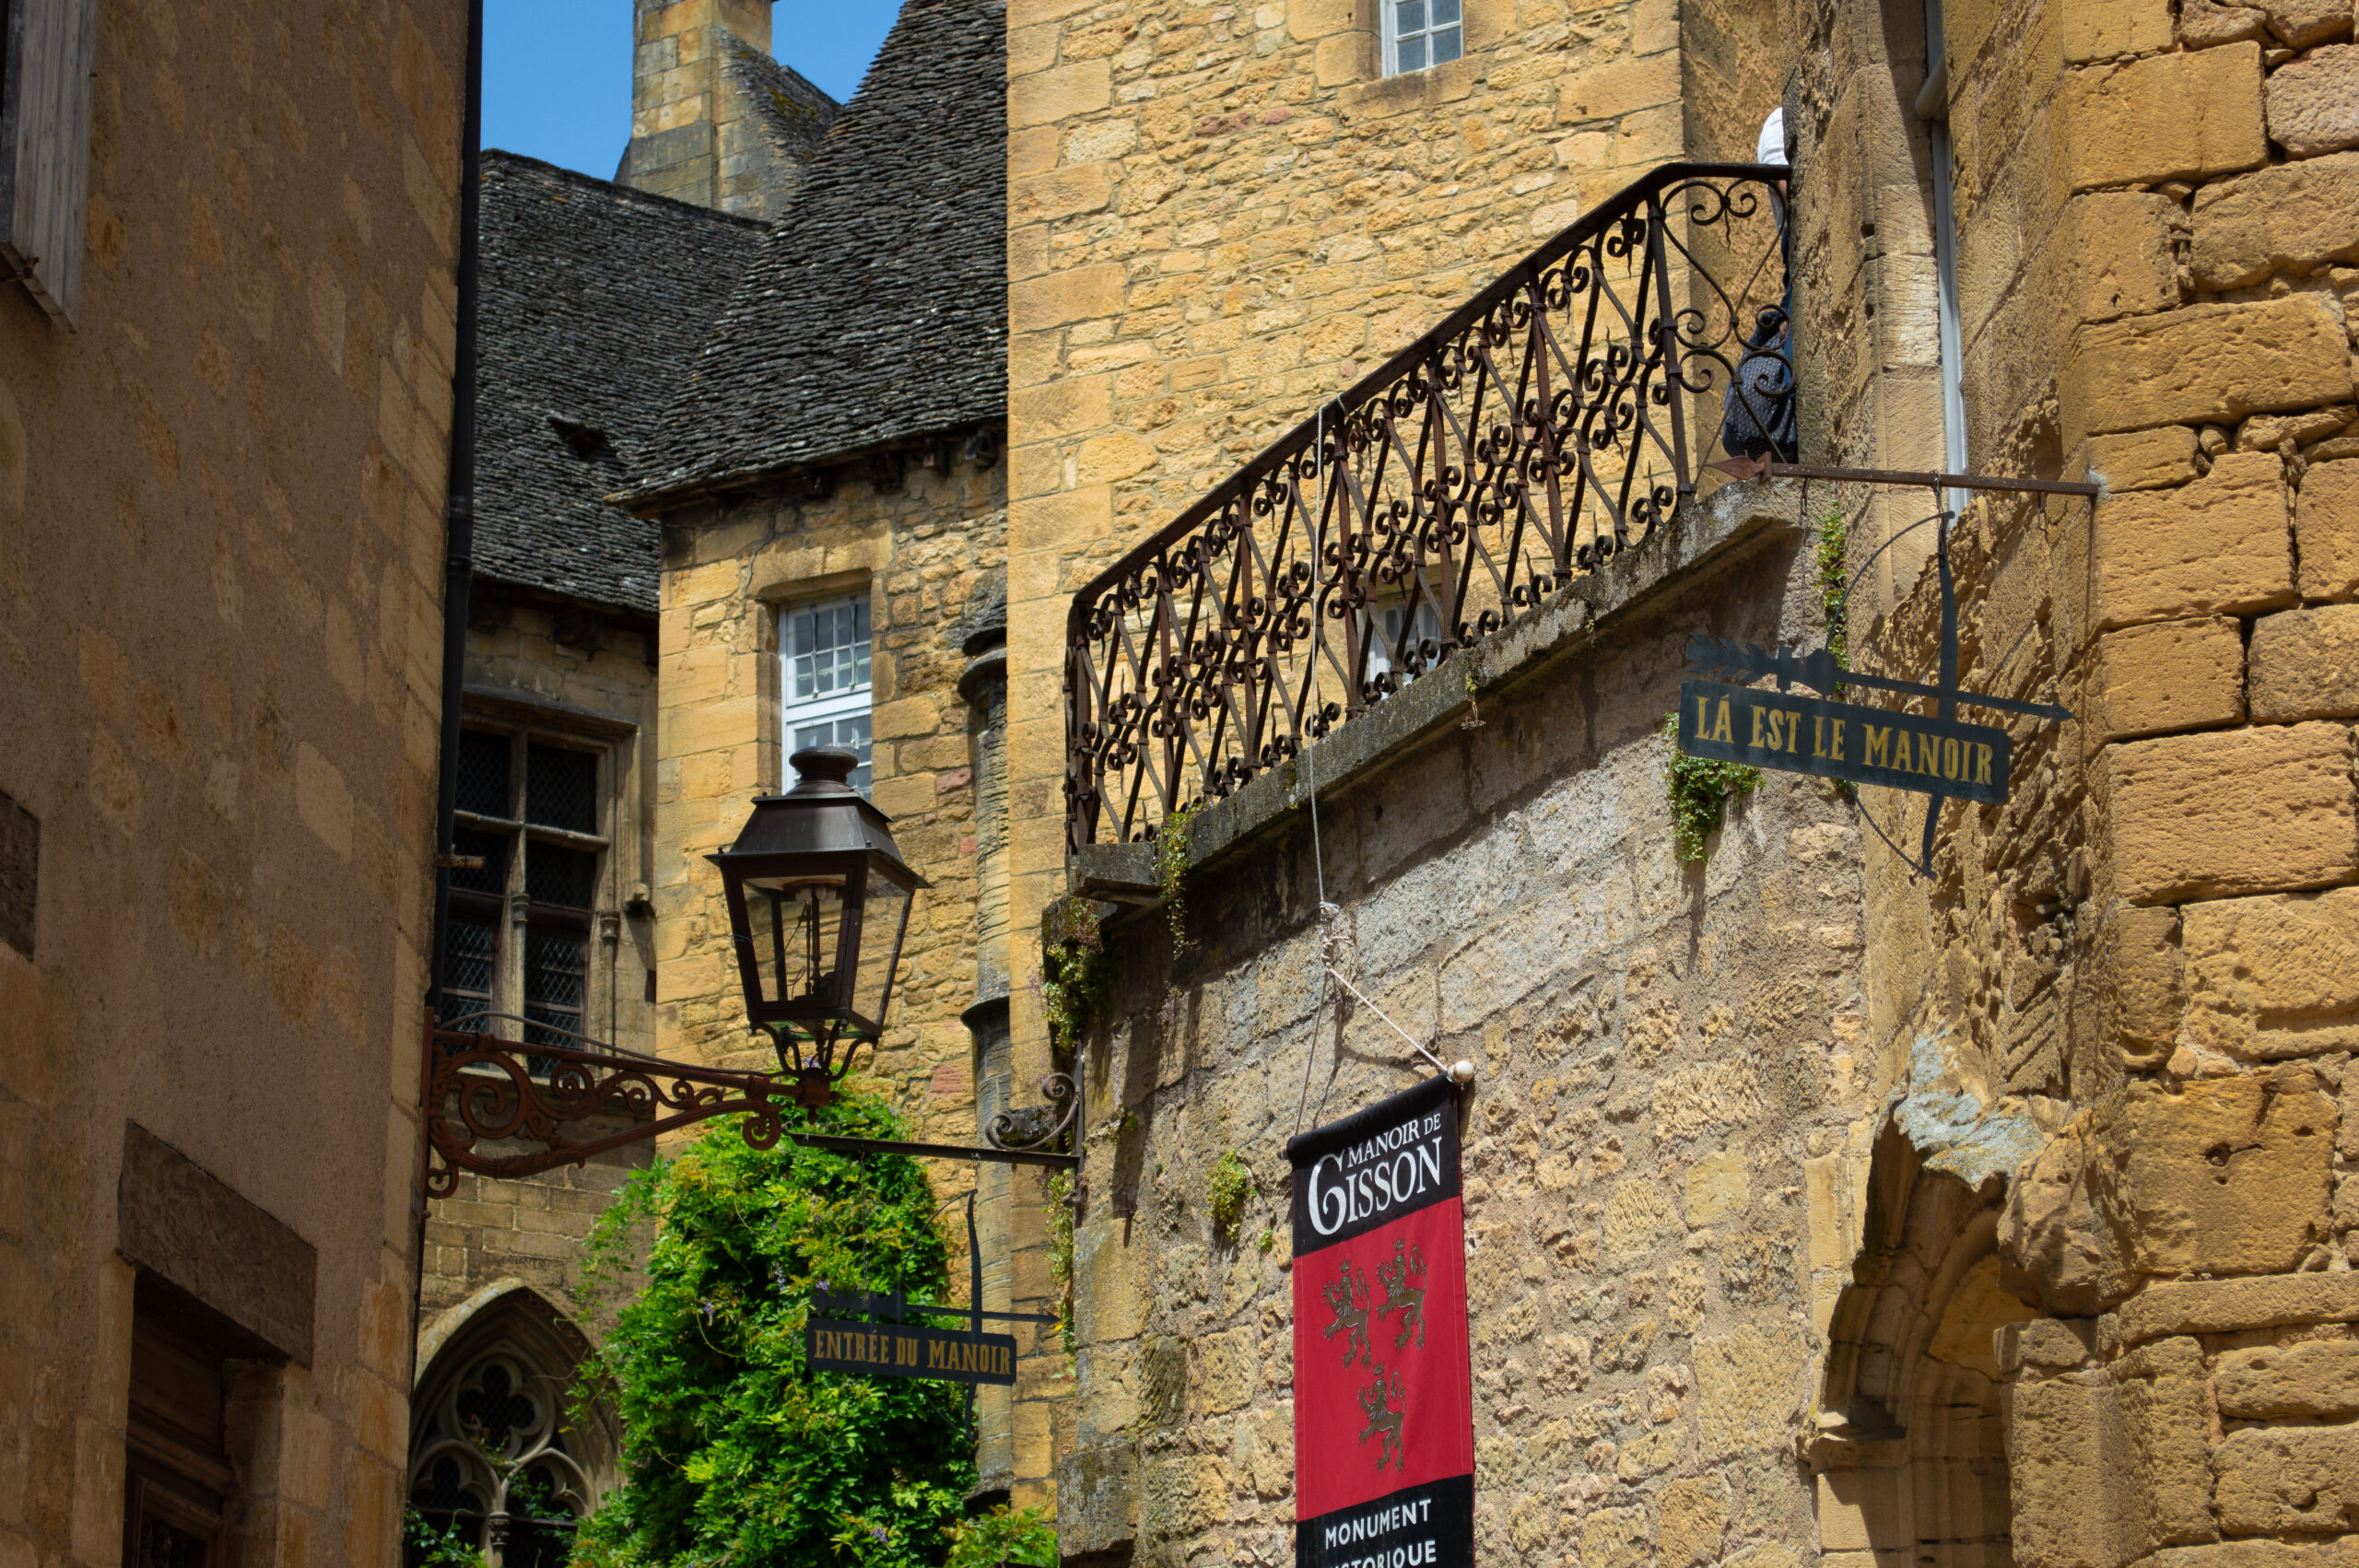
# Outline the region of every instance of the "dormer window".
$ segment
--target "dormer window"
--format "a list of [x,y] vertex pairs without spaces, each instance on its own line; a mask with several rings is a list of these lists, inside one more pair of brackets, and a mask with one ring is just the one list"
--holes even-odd
[[577,458],[589,462],[616,464],[619,460],[604,429],[552,413],[549,416],[549,424]]

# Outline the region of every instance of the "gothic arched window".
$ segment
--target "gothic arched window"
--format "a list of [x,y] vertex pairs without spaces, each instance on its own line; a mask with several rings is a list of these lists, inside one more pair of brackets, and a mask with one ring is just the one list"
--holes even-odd
[[[432,1535],[482,1555],[487,1568],[565,1568],[580,1520],[597,1502],[592,1473],[597,1444],[573,1430],[566,1410],[577,1361],[534,1342],[551,1335],[499,1331],[526,1325],[484,1323],[485,1333],[464,1333],[435,1358],[415,1407],[408,1504]],[[406,1554],[414,1568],[424,1553],[413,1540]]]

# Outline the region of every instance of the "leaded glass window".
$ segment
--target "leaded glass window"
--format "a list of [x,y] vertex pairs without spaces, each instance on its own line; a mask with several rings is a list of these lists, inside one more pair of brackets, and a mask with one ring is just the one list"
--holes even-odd
[[[426,1532],[455,1546],[484,1552],[487,1568],[562,1568],[570,1557],[574,1532],[594,1498],[566,1415],[565,1375],[535,1367],[512,1340],[474,1356],[423,1400],[412,1449],[410,1506],[422,1517]],[[425,1550],[414,1539],[407,1544],[407,1561],[416,1565]]]
[[576,1047],[588,1033],[588,1004],[592,990],[592,927],[598,911],[608,848],[604,752],[553,737],[484,726],[463,729],[459,759],[457,854],[482,859],[482,866],[453,869],[444,1011],[450,1023],[492,1013],[522,1016],[526,1043]]

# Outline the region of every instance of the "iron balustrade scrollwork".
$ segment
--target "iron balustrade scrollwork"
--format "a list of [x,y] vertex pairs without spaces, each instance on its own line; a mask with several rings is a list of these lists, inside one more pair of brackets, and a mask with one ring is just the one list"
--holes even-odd
[[1479,644],[1646,536],[1698,493],[1706,457],[1729,430],[1775,431],[1790,406],[1756,406],[1764,397],[1791,397],[1781,167],[1674,163],[1650,172],[1538,249],[1427,333],[1324,406],[1079,591],[1069,613],[1067,672],[1067,849],[1145,837],[1180,805],[1226,796],[1383,699],[1454,651]]

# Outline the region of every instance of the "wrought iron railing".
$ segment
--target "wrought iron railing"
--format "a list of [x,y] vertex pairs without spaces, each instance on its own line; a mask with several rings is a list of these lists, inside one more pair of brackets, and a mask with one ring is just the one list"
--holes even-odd
[[1461,649],[1478,644],[1645,535],[1693,496],[1727,425],[1775,439],[1739,455],[1792,457],[1784,244],[1782,168],[1675,163],[1651,172],[1541,247],[1428,333],[1302,423],[1076,594],[1068,623],[1068,849],[1146,837],[1177,806],[1226,795]]

